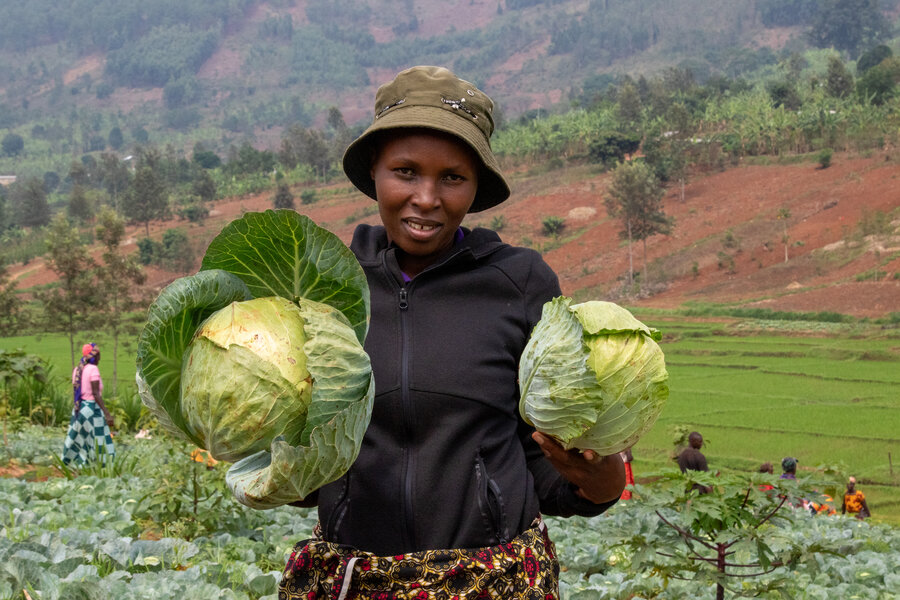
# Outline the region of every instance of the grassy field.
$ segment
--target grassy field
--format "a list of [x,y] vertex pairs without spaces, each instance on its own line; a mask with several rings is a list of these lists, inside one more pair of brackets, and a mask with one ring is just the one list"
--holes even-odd
[[670,376],[670,400],[653,429],[635,446],[635,475],[671,464],[673,429],[681,425],[701,432],[706,442],[703,449],[712,470],[756,470],[762,462],[772,461],[778,474],[782,457],[798,457],[801,470],[836,466],[846,475],[856,475],[876,517],[900,524],[900,400],[900,332],[863,326],[757,322],[751,327],[747,321],[722,319],[707,322],[638,313],[639,318],[663,331],[663,344]]
[[[713,321],[635,311],[639,318],[661,330],[670,378],[671,398],[653,429],[636,445],[634,468],[637,476],[671,464],[673,426],[683,426],[700,431],[705,439],[704,452],[712,469],[756,470],[763,461],[771,461],[779,469],[781,459],[788,455],[798,457],[801,470],[833,465],[858,478],[875,517],[900,525],[900,340],[900,330],[881,330],[873,326],[752,321],[720,318]],[[0,348],[24,350],[48,359],[57,377],[68,376],[71,366],[67,338],[47,335],[0,338]],[[134,392],[134,340],[121,343],[116,363],[121,394]],[[100,335],[84,338],[97,342],[104,351],[101,371],[108,386],[112,378],[112,341]]]
[[84,343],[96,343],[101,351],[101,362],[99,366],[107,393],[112,394],[113,371],[118,382],[118,394],[131,393],[135,391],[135,373],[136,337],[123,340],[120,336],[118,352],[113,353],[113,339],[101,334],[86,334],[79,337],[75,342],[74,364],[68,338],[57,334],[0,337],[0,348],[7,350],[19,349],[44,358],[52,367],[51,376],[70,380],[73,367],[81,357],[81,348]]

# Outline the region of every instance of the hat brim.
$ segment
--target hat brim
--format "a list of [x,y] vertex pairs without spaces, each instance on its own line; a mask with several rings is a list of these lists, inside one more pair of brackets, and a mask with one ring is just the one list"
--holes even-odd
[[377,119],[362,135],[349,145],[344,154],[342,162],[345,173],[355,187],[370,197],[377,200],[374,181],[371,176],[371,160],[376,133],[394,129],[407,129],[420,128],[431,129],[455,136],[470,147],[477,155],[482,165],[475,197],[469,213],[479,212],[500,204],[509,197],[510,191],[487,139],[478,127],[467,116],[463,117],[447,109],[428,106],[411,105],[404,107],[397,107]]

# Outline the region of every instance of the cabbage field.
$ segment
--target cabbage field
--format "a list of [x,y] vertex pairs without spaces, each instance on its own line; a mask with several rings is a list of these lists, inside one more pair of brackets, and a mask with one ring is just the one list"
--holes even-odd
[[[900,402],[900,344],[898,332],[864,323],[821,323],[729,317],[695,318],[664,313],[634,311],[643,322],[660,330],[670,378],[670,398],[656,424],[635,446],[636,497],[595,518],[547,519],[562,564],[561,597],[577,599],[716,598],[718,583],[726,597],[889,599],[900,589],[900,467],[893,464],[900,451],[894,416]],[[50,367],[50,380],[62,390],[36,400],[30,421],[1,411],[3,456],[0,460],[0,599],[274,598],[278,577],[293,543],[308,535],[316,519],[315,510],[290,508],[255,511],[234,502],[224,482],[225,464],[209,468],[190,459],[191,445],[166,437],[149,422],[151,439],[135,438],[136,430],[120,423],[146,423],[134,412],[134,344],[121,347],[118,362],[119,398],[115,399],[117,459],[112,466],[92,466],[78,474],[60,469],[52,457],[62,449],[63,426],[34,426],[34,422],[58,423],[51,410],[67,411],[71,400],[64,381],[70,371],[67,339],[48,335],[0,339],[0,350],[20,348],[43,358]],[[855,475],[874,515],[869,521],[810,514],[796,507],[800,497],[821,499],[814,489],[837,495],[848,475]],[[703,432],[711,473],[696,475],[701,484],[714,486],[715,493],[696,498],[688,492],[692,483],[671,468],[674,437],[693,429]],[[786,454],[800,458],[800,484],[764,494],[758,485],[777,482],[778,464]],[[776,478],[770,482],[754,471],[763,460],[776,464]],[[112,355],[106,352],[101,370],[108,386],[112,379]],[[712,560],[727,553],[727,572],[718,572]],[[90,338],[108,350],[110,343],[102,335]]]
[[[76,477],[45,477],[53,468],[52,454],[62,445],[63,429],[28,426],[16,433],[8,432],[3,445],[9,465],[36,465],[36,469],[0,481],[0,599],[187,599],[274,599],[279,573],[294,542],[308,535],[315,521],[315,510],[290,508],[256,511],[232,501],[224,487],[224,468],[191,461],[189,446],[156,436],[150,439],[117,438],[119,456],[114,467],[92,467]],[[669,474],[661,484],[636,488],[639,499],[620,503],[600,518],[547,519],[562,562],[561,597],[570,599],[715,598],[715,575],[700,565],[685,564],[679,535],[661,517],[675,524],[702,523],[697,515],[727,509],[729,483],[708,505],[696,498],[685,504],[681,475]],[[773,519],[759,527],[760,539],[734,545],[736,563],[789,560],[791,565],[773,569],[767,574],[726,582],[728,591],[757,590],[762,598],[893,598],[900,587],[900,530],[840,516],[812,516],[799,509],[781,508]],[[680,509],[693,504],[695,513]]]

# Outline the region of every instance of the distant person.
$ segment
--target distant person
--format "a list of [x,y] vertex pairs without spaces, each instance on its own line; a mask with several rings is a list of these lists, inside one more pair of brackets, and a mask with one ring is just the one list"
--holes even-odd
[[73,372],[72,378],[74,398],[73,411],[64,445],[62,460],[66,464],[72,463],[83,464],[90,462],[95,457],[95,453],[99,452],[101,462],[105,462],[107,456],[111,459],[116,455],[110,429],[114,423],[113,418],[105,406],[102,398],[103,384],[99,370],[100,352],[96,345],[92,343],[82,346],[82,357]]
[[843,497],[841,512],[843,514],[849,513],[859,519],[864,519],[872,515],[871,514],[865,499],[865,495],[860,491],[856,489],[856,477],[850,477],[847,486],[847,490]]
[[[689,434],[688,440],[689,444],[688,448],[682,451],[678,457],[678,464],[682,474],[689,470],[698,471],[709,471],[707,461],[704,455],[700,450],[703,444],[703,438],[701,434],[695,431]],[[698,484],[694,484],[693,488],[703,493],[711,492],[711,488]]]
[[[765,462],[760,465],[759,470],[760,473],[774,474],[774,468],[771,462]],[[769,491],[775,488],[770,484],[761,484],[758,488],[762,491]]]
[[633,460],[633,456],[631,448],[629,448],[619,453],[623,461],[625,469],[626,480],[626,488],[623,492],[620,498],[622,500],[628,500],[632,498],[632,491],[627,486],[633,486],[635,482],[631,464]]
[[779,477],[782,479],[789,479],[796,480],[796,468],[797,470],[798,459],[791,457],[785,457],[781,462],[783,474]]

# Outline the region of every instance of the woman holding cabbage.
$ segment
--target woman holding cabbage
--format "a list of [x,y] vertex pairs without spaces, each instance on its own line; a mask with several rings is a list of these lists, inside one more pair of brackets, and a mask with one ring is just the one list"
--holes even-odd
[[460,227],[466,214],[491,208],[508,198],[510,192],[489,145],[493,124],[491,99],[471,84],[438,67],[416,67],[402,72],[377,91],[373,124],[348,147],[343,159],[344,171],[357,188],[377,201],[382,226],[359,225],[350,246],[365,271],[371,296],[371,322],[365,345],[375,378],[375,407],[358,457],[346,475],[316,491],[304,504],[318,506],[320,521],[313,538],[296,544],[279,588],[279,599],[339,598],[557,598],[559,566],[541,515],[598,515],[615,503],[625,487],[624,465],[618,456],[568,450],[523,422],[519,412],[518,363],[545,303],[561,294],[557,277],[536,251],[505,245],[493,231]]

